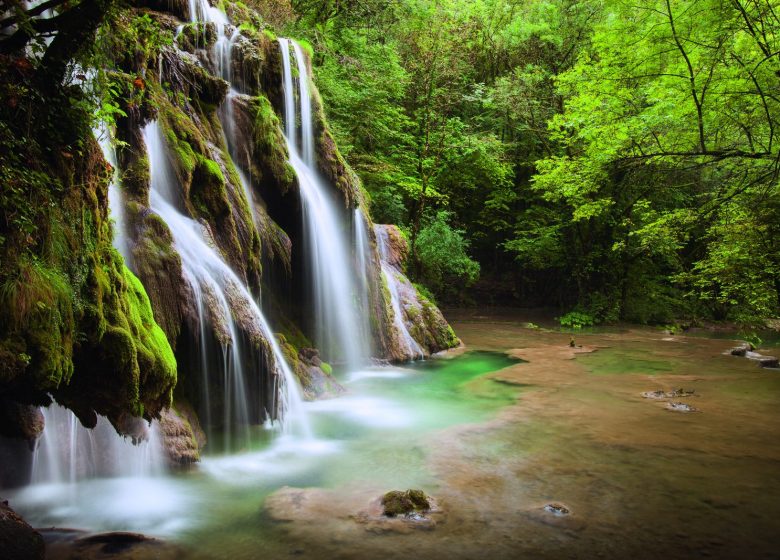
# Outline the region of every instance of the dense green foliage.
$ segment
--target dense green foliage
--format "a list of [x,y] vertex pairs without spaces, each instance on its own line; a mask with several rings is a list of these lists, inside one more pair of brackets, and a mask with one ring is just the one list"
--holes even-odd
[[[360,175],[372,199],[372,212],[376,220],[398,223],[407,230],[412,248],[410,272],[442,296],[462,295],[475,275],[476,264],[467,264],[468,255],[480,262],[483,277],[474,294],[526,304],[544,304],[584,313],[598,321],[622,319],[648,322],[711,318],[753,323],[777,314],[780,291],[780,209],[778,132],[780,69],[780,11],[770,2],[758,0],[649,0],[645,2],[553,0],[425,0],[346,2],[299,0],[292,4],[300,17],[287,23],[289,32],[309,39],[315,49],[314,66],[326,109],[342,151]],[[454,284],[447,275],[460,276],[459,290],[445,290]]]

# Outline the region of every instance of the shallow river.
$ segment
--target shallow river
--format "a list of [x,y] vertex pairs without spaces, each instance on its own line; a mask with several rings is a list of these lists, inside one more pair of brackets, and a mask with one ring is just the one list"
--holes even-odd
[[[578,348],[569,348],[570,334],[527,328],[523,318],[464,315],[453,315],[453,326],[468,347],[465,353],[403,367],[379,368],[344,375],[345,396],[306,404],[316,435],[310,440],[271,438],[260,448],[228,456],[208,457],[192,472],[155,479],[103,479],[66,486],[29,488],[11,496],[11,503],[35,525],[144,532],[181,545],[170,557],[245,559],[294,557],[311,558],[657,558],[780,558],[780,370],[762,370],[747,359],[723,355],[730,341],[669,335],[650,328],[574,335]],[[377,515],[377,498],[390,489],[422,488],[436,499],[436,510],[424,521],[386,520]],[[642,398],[642,391],[681,389],[694,392],[692,396],[657,400]],[[543,509],[549,503],[563,504],[571,513],[559,517]],[[668,401],[688,403],[696,412],[668,411]]]

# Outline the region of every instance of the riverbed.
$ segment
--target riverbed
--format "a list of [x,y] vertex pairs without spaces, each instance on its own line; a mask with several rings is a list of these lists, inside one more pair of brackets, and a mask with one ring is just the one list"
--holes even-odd
[[[157,479],[93,480],[64,488],[28,489],[12,497],[11,503],[39,527],[58,525],[98,531],[119,530],[142,531],[178,545],[175,557],[240,559],[247,558],[529,558],[780,558],[780,371],[762,369],[747,359],[723,354],[733,345],[729,340],[669,334],[659,329],[633,328],[567,333],[530,326],[527,317],[456,312],[448,316],[466,348],[426,362],[341,374],[347,392],[336,398],[306,404],[316,436],[306,440],[276,436],[259,448],[224,456],[209,456],[193,471]],[[387,490],[419,488],[435,498],[436,510],[421,520],[385,519],[378,515],[378,498]],[[643,392],[681,390],[689,395],[645,399]],[[669,402],[688,405],[671,411]],[[544,506],[563,506],[568,514]]]

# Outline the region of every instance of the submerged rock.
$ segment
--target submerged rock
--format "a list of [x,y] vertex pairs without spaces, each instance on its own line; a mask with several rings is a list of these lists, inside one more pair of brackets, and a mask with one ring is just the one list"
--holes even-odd
[[650,391],[641,393],[642,397],[650,399],[681,398],[694,396],[696,390],[686,390],[682,388],[678,388],[667,392],[662,390]]
[[699,410],[685,403],[679,402],[670,402],[666,404],[666,409],[672,411],[686,413],[699,412]]
[[404,492],[400,491],[392,491],[388,492],[382,497],[381,502],[383,509],[383,514],[388,517],[393,517],[401,515],[413,516],[430,511],[431,505],[429,498],[422,490],[410,489]]
[[150,558],[161,560],[175,560],[183,556],[184,550],[179,546],[138,533],[126,532],[115,532],[103,533],[85,536],[82,531],[53,529],[44,531],[47,544],[47,558],[56,559],[73,559],[86,560],[109,559],[120,560],[144,560]]
[[44,558],[45,549],[43,537],[36,531],[20,516],[9,506],[7,501],[1,501],[0,506],[0,555],[4,558],[16,560],[36,560]]
[[543,509],[547,512],[557,516],[563,516],[568,515],[571,513],[569,508],[560,503],[554,502],[544,505]]
[[778,358],[769,356],[762,356],[756,359],[760,367],[765,368],[776,368],[780,367],[780,361]]

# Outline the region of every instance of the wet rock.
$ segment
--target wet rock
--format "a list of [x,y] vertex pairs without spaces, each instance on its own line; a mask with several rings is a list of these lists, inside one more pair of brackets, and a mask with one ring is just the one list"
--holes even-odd
[[199,49],[207,50],[212,48],[217,38],[216,26],[212,22],[204,23],[199,22],[185,24],[176,40],[180,49],[190,53],[194,53]]
[[14,510],[10,508],[7,501],[1,501],[0,506],[0,557],[16,560],[44,559],[45,549],[43,537],[27,523]]
[[150,436],[149,424],[144,420],[140,418],[127,415],[122,415],[115,424],[117,431],[123,435],[130,438],[134,445],[147,441]]
[[563,516],[568,515],[571,513],[569,508],[560,503],[554,502],[544,505],[543,509],[547,512],[557,516]]
[[319,367],[322,362],[319,355],[319,350],[314,348],[301,348],[299,351],[299,358],[303,361],[308,365]]
[[765,368],[776,368],[780,367],[780,361],[778,358],[769,356],[763,356],[756,359],[760,367]]
[[387,280],[393,282],[402,316],[401,319],[409,335],[419,346],[423,356],[415,355],[415,349],[405,342],[406,338],[394,325],[395,312],[391,303],[389,289],[385,287],[387,292],[384,312],[388,331],[391,335],[386,343],[386,355],[393,361],[405,361],[427,356],[438,351],[459,346],[460,342],[441,312],[430,300],[413,285],[402,271],[402,266],[408,252],[408,244],[397,226],[376,224],[374,229],[382,260],[387,269]]
[[123,532],[110,532],[86,536],[80,531],[54,529],[45,531],[47,543],[47,558],[58,559],[56,558],[87,560],[109,559],[118,560],[144,560],[150,558],[161,560],[175,560],[181,558],[184,554],[184,550],[180,547],[139,533]]
[[667,410],[678,412],[685,413],[699,412],[699,410],[685,403],[679,402],[669,402],[666,406]]
[[694,396],[696,390],[686,390],[682,388],[678,388],[667,392],[662,390],[650,391],[641,393],[642,397],[650,399],[682,398]]
[[750,348],[748,348],[744,346],[739,346],[741,347],[735,347],[730,350],[730,354],[734,356],[744,357],[749,349]]
[[759,353],[752,350],[746,350],[743,356],[749,359],[757,362],[760,367],[767,368],[776,368],[780,367],[780,362],[777,357],[763,355]]
[[197,421],[197,417],[188,405],[177,402],[175,408],[170,408],[163,411],[160,420],[164,449],[170,465],[176,467],[183,467],[199,461],[201,448],[205,445],[205,434]]
[[383,509],[383,516],[392,517],[402,515],[416,517],[420,517],[419,513],[424,513],[430,511],[431,505],[429,498],[422,490],[410,489],[404,492],[400,491],[392,491],[388,492],[382,497],[381,502]]
[[0,435],[11,438],[26,440],[32,450],[35,442],[44,429],[45,420],[38,406],[21,404],[4,397],[0,397]]
[[189,3],[185,0],[136,0],[136,5],[140,7],[144,7],[161,12],[168,12],[174,15],[179,19],[185,21],[190,19]]

